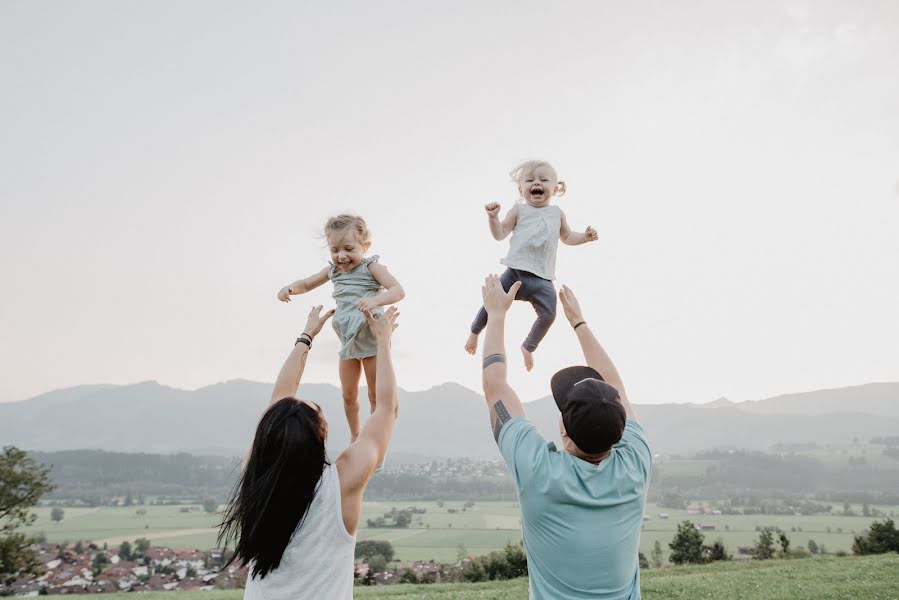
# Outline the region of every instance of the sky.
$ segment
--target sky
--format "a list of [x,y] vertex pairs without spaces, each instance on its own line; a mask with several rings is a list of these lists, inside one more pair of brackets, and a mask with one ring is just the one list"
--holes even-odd
[[[485,275],[499,272],[509,243],[492,240],[483,205],[497,200],[505,213],[519,197],[507,174],[522,159],[543,158],[555,165],[569,192],[557,201],[574,230],[595,226],[599,242],[558,250],[557,281],[576,292],[590,326],[619,367],[633,403],[759,399],[778,394],[899,379],[899,3],[887,1],[485,2],[158,2],[4,0],[0,5],[0,373],[0,403],[25,399],[49,390],[87,383],[124,384],[149,380],[188,390],[236,378],[272,382],[313,304],[332,306],[330,283],[285,305],[274,297],[283,285],[321,270],[329,260],[320,230],[329,216],[346,210],[362,215],[372,228],[372,250],[406,288],[393,350],[399,386],[415,391],[451,381],[479,390],[481,362],[462,351]],[[506,323],[511,383],[524,401],[546,396],[553,371],[582,361],[576,339],[561,314],[535,355],[536,368],[527,374],[516,350],[535,316],[530,305],[516,302]],[[315,342],[303,381],[338,383],[336,336],[328,328]]]

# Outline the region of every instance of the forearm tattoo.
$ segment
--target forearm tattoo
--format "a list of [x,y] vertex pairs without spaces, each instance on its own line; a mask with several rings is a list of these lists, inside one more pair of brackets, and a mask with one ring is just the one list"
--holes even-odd
[[495,353],[488,356],[483,359],[482,368],[485,369],[489,366],[496,363],[505,363],[506,359],[504,355],[499,353]]
[[493,430],[495,441],[498,443],[500,433],[505,423],[509,421],[511,417],[506,408],[501,400],[494,403],[491,415],[491,419],[493,423]]

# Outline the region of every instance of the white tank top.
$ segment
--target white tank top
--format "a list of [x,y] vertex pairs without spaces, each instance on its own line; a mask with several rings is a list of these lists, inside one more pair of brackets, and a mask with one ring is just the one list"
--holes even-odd
[[323,470],[318,489],[302,524],[293,535],[283,555],[279,566],[262,578],[248,578],[245,589],[244,600],[301,600],[306,599],[351,600],[353,596],[355,536],[351,536],[346,530],[343,520],[338,470],[332,463]]
[[555,264],[561,225],[561,211],[555,204],[537,208],[525,203],[518,203],[519,216],[510,241],[510,249],[506,258],[502,259],[501,263],[510,268],[526,271],[545,279],[551,280],[555,279]]

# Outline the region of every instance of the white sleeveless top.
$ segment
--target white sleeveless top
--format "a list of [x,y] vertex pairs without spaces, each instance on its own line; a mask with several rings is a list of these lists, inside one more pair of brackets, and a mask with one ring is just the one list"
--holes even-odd
[[510,249],[506,258],[502,259],[501,263],[510,268],[526,271],[545,279],[551,280],[555,279],[555,264],[561,225],[561,211],[555,204],[537,208],[524,202],[518,204],[519,216],[510,241]]
[[301,600],[306,599],[351,600],[353,596],[355,536],[348,534],[343,521],[339,479],[337,467],[332,463],[323,470],[318,489],[302,524],[293,535],[283,555],[279,566],[262,578],[248,578],[245,589],[244,600]]

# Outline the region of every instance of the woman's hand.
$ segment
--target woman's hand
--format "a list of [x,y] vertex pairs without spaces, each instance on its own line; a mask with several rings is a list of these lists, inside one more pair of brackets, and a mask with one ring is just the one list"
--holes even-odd
[[289,286],[285,286],[278,292],[277,297],[280,301],[285,302],[289,302],[291,301],[290,297],[291,291]]
[[316,305],[311,309],[305,326],[303,332],[313,338],[320,332],[323,326],[335,313],[337,309],[331,309],[321,316],[322,305]]
[[564,310],[565,315],[571,325],[573,326],[584,320],[582,312],[577,299],[574,294],[567,285],[563,285],[559,292],[559,297]]
[[375,338],[380,342],[389,341],[393,332],[399,325],[396,320],[399,315],[396,307],[392,306],[379,318],[374,317],[369,310],[363,311],[369,326]]

